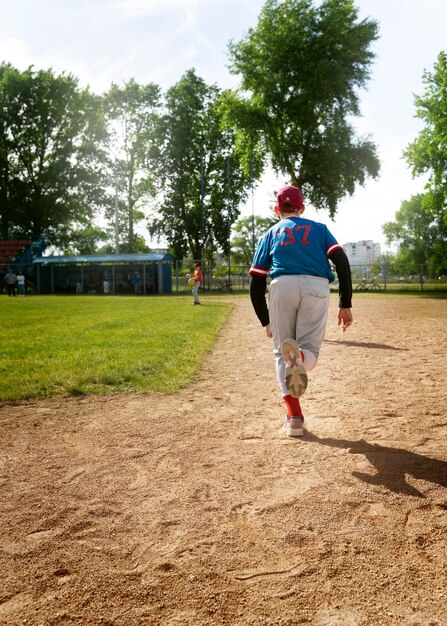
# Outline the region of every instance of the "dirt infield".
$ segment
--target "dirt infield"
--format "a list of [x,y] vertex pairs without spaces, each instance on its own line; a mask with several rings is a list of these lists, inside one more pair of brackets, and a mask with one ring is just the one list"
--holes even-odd
[[302,623],[321,625],[447,625],[447,396],[446,383],[447,299],[355,297],[355,324],[344,336],[336,325],[336,300],[332,303],[327,333],[317,369],[309,374],[309,386],[303,401],[308,431],[301,440],[287,439],[281,431],[283,411],[276,385],[271,347],[246,300],[235,299],[235,309],[193,387],[174,395],[120,395],[90,399],[59,399],[0,406],[0,625],[173,625],[290,626]]

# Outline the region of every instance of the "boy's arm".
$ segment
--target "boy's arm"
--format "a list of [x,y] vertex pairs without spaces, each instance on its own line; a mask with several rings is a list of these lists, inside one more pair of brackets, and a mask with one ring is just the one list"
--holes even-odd
[[250,275],[249,291],[251,302],[257,316],[263,327],[267,326],[269,323],[269,314],[265,296],[267,285],[267,280],[265,276],[263,277],[255,275]]
[[350,266],[348,258],[343,249],[339,248],[332,253],[330,260],[334,263],[339,281],[339,307],[344,309],[352,307],[352,282]]

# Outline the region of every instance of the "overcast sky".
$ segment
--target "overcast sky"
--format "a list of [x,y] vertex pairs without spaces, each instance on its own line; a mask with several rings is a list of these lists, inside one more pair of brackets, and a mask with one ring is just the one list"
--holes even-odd
[[[227,43],[241,39],[250,27],[256,27],[257,19],[264,2],[260,0],[38,0],[0,0],[0,61],[8,62],[22,70],[31,65],[36,69],[53,68],[56,73],[66,71],[78,77],[82,86],[87,85],[98,94],[106,91],[112,82],[121,84],[133,77],[138,83],[155,82],[164,90],[178,81],[185,71],[193,67],[207,83],[217,83],[221,88],[237,86],[237,79],[228,72]],[[376,56],[367,90],[361,93],[362,116],[356,124],[360,135],[370,135],[377,147],[381,165],[380,179],[359,187],[354,196],[341,201],[337,218],[332,223],[325,212],[317,213],[307,206],[307,216],[326,223],[340,243],[369,239],[386,246],[381,224],[392,220],[402,201],[423,190],[424,179],[413,180],[401,152],[418,134],[422,124],[415,118],[414,94],[423,94],[422,74],[424,70],[432,71],[439,52],[447,49],[447,2],[443,0],[356,0],[361,18],[371,17],[379,22],[380,38],[373,48]],[[252,208],[257,215],[269,215],[273,190],[290,182],[286,179],[275,180],[267,172],[254,195],[242,209],[243,215],[251,215]]]

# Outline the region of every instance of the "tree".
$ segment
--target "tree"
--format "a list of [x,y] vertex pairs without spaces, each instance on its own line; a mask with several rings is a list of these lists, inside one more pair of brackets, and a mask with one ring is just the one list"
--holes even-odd
[[427,273],[434,276],[444,273],[447,268],[446,252],[447,228],[441,224],[435,219],[436,215],[433,211],[431,204],[431,194],[419,194],[412,196],[411,200],[402,202],[400,210],[395,214],[395,221],[386,223],[382,227],[388,243],[395,242],[399,244],[399,252],[395,261],[408,266],[412,273],[418,273],[421,265],[427,266]]
[[62,247],[68,244],[72,230],[89,225],[102,200],[100,192],[101,184],[100,170],[101,148],[105,133],[99,98],[91,94],[88,89],[80,90],[77,79],[70,75],[56,75],[50,70],[34,72],[32,67],[21,73],[10,65],[1,64],[0,69],[0,174],[1,182],[0,205],[0,219],[1,237],[6,238],[13,233],[34,239],[45,238],[49,243]]
[[[209,86],[191,69],[165,94],[165,111],[160,123],[159,134],[161,147],[157,170],[160,181],[160,190],[157,214],[149,223],[150,236],[165,237],[175,258],[182,259],[189,254],[196,260],[201,259],[206,247],[206,255],[210,258],[217,248],[228,252],[229,228],[239,215],[239,205],[246,197],[250,179],[237,152],[232,134],[222,130],[220,107],[221,92],[216,85]],[[230,202],[228,202],[228,190],[230,186]]]
[[411,168],[413,176],[429,173],[430,177],[427,188],[433,196],[432,200],[441,208],[445,207],[447,198],[447,56],[445,52],[440,52],[433,73],[425,71],[423,75],[423,83],[427,86],[423,96],[415,96],[416,116],[424,122],[425,126],[415,141],[409,144],[404,152],[404,156]]
[[381,275],[383,279],[384,268],[388,277],[396,274],[395,264],[396,262],[396,257],[392,252],[388,252],[382,254],[376,258],[371,266],[371,273],[373,276],[377,276]]
[[121,251],[132,253],[138,252],[141,247],[141,237],[135,234],[135,225],[144,219],[149,200],[155,194],[154,173],[154,160],[158,156],[157,147],[158,110],[160,98],[160,89],[156,84],[139,85],[132,79],[121,88],[114,84],[105,96],[106,114],[109,130],[109,146],[111,153],[111,185],[113,189],[106,212],[106,216],[112,224],[111,231],[115,229],[115,202],[117,203]]
[[244,143],[256,141],[260,152],[268,156],[275,171],[287,175],[292,184],[301,187],[307,199],[318,209],[328,209],[331,217],[335,215],[339,200],[347,194],[352,195],[357,183],[364,184],[366,178],[378,176],[379,166],[374,144],[367,138],[357,138],[349,120],[360,114],[357,89],[365,86],[373,57],[370,46],[378,37],[377,22],[366,19],[358,22],[358,12],[351,0],[325,0],[316,8],[310,0],[267,0],[261,12],[256,29],[250,29],[245,39],[229,45],[230,70],[242,76],[240,90],[226,94],[225,124],[238,128]]
[[75,230],[71,233],[69,245],[61,247],[62,253],[68,255],[92,255],[98,253],[99,242],[105,242],[108,238],[107,234],[100,228],[95,226],[88,226],[85,228]]
[[389,243],[395,240],[399,245],[399,261],[416,266],[425,265],[428,273],[433,276],[447,272],[447,114],[447,55],[442,51],[438,57],[433,74],[425,71],[422,78],[426,88],[423,96],[415,96],[416,115],[425,122],[425,126],[418,136],[404,151],[404,156],[411,169],[413,177],[424,174],[429,175],[425,193],[414,196],[408,201],[404,201],[395,216],[395,221],[384,224],[383,229]]
[[413,177],[425,174],[429,175],[426,192],[421,202],[421,207],[424,213],[423,218],[424,226],[430,230],[430,247],[428,251],[428,262],[433,265],[433,270],[445,274],[447,254],[447,95],[447,54],[441,51],[435,64],[433,73],[425,71],[423,75],[423,81],[426,87],[424,96],[415,96],[416,116],[424,122],[425,126],[414,142],[410,143],[404,152],[404,156],[411,169]]
[[235,225],[233,229],[233,237],[231,243],[231,247],[232,257],[235,264],[239,264],[250,265],[252,261],[257,243],[262,235],[274,224],[279,220],[276,216],[265,218],[258,216],[241,218]]

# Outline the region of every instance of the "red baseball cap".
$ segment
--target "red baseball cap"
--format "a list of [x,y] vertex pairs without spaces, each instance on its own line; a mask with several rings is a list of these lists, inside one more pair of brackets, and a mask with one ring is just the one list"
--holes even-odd
[[[280,190],[277,195],[277,200],[275,208],[281,212],[286,212],[284,213],[292,212],[303,207],[304,205],[302,194],[300,189],[291,185],[287,185]],[[285,205],[289,205],[286,208]]]

